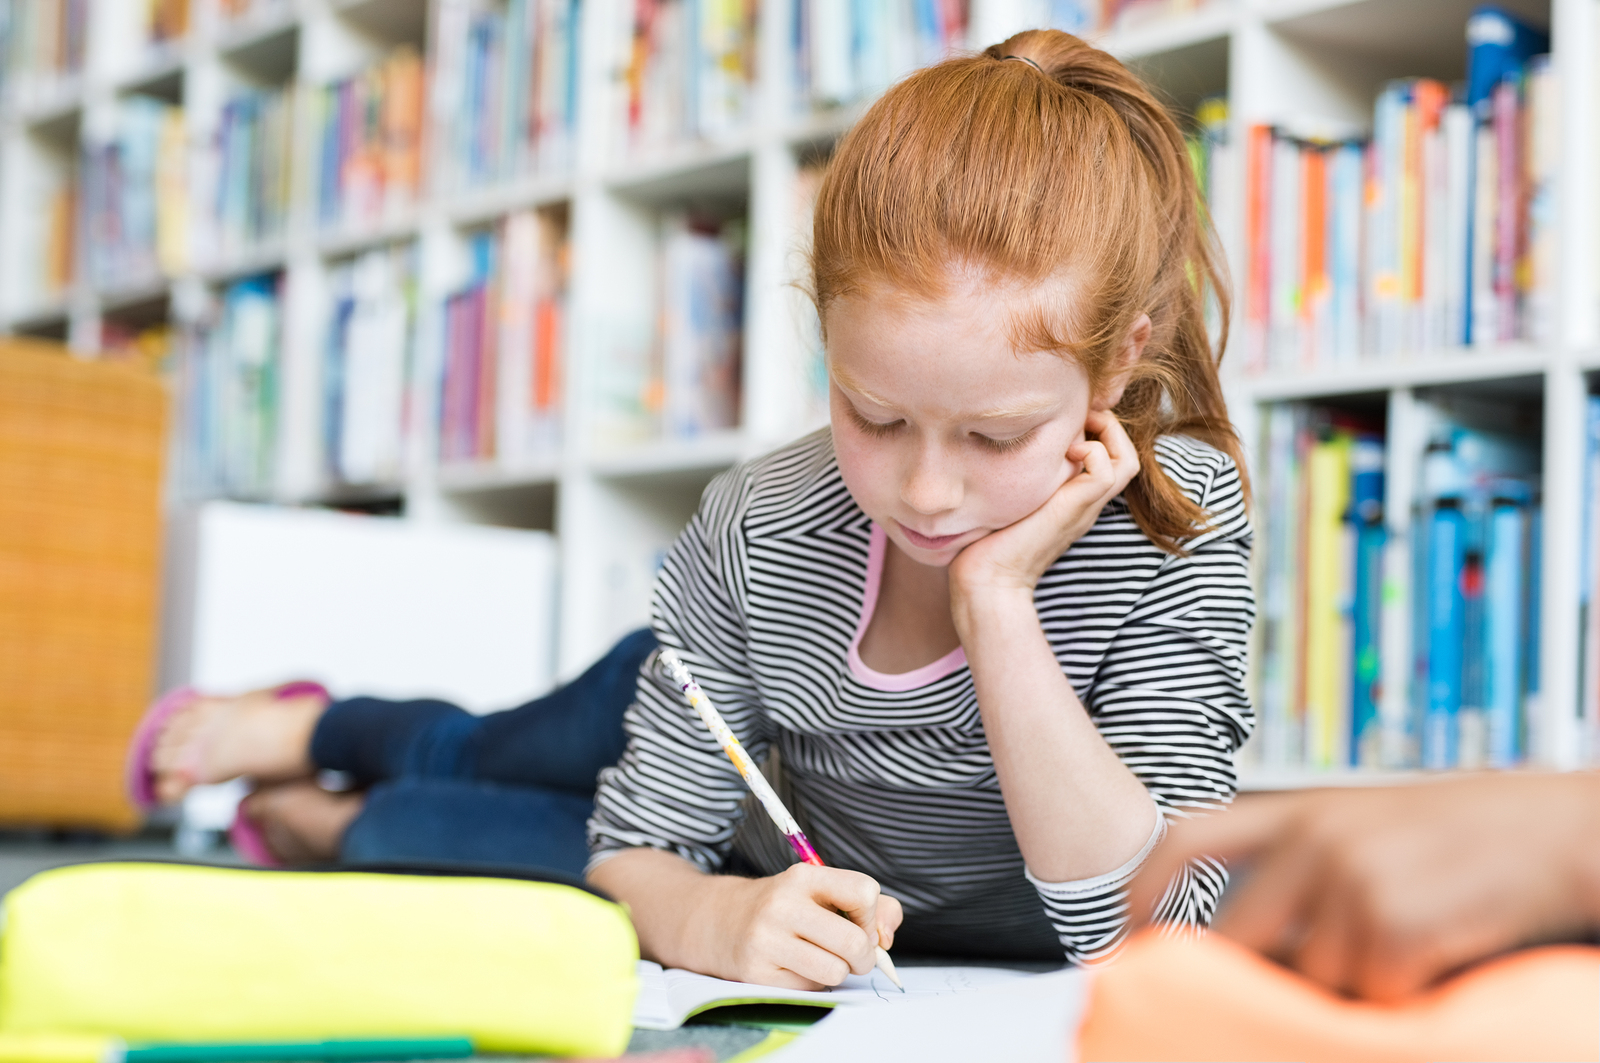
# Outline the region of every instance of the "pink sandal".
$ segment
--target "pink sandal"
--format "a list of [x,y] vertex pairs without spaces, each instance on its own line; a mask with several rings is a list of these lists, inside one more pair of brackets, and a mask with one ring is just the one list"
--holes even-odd
[[[141,812],[148,813],[158,805],[151,759],[156,741],[173,715],[203,695],[192,687],[184,686],[168,692],[153,702],[141,719],[131,739],[126,764],[126,783],[130,799]],[[228,831],[230,843],[241,858],[252,864],[271,867],[282,866],[281,861],[272,855],[259,828],[239,811]],[[301,680],[290,682],[275,689],[279,700],[316,693],[331,700],[329,693],[319,682]]]

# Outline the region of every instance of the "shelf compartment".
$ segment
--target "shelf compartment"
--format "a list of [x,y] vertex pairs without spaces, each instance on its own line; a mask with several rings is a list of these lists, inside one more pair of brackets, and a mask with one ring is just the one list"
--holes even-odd
[[1239,13],[1236,6],[1223,0],[1214,0],[1191,14],[1155,19],[1148,23],[1124,30],[1110,32],[1090,39],[1099,47],[1125,62],[1153,57],[1202,45],[1225,43],[1238,21]]
[[722,146],[696,145],[679,152],[635,163],[618,164],[604,183],[615,193],[637,202],[656,204],[691,198],[713,198],[746,195],[750,179],[751,148],[747,142]]
[[735,429],[688,438],[654,440],[596,454],[589,461],[590,470],[598,477],[614,480],[640,479],[667,473],[712,471],[733,466],[749,455],[750,445],[745,432]]
[[1552,362],[1552,352],[1534,345],[1508,344],[1485,349],[1465,348],[1379,362],[1364,362],[1320,368],[1309,372],[1273,373],[1255,377],[1237,377],[1225,382],[1231,391],[1258,402],[1379,392],[1398,388],[1439,385],[1544,374]]
[[402,215],[374,226],[334,229],[320,233],[316,240],[317,250],[324,258],[337,258],[348,257],[370,248],[414,238],[418,230],[418,218],[415,211],[408,211]]
[[546,487],[555,483],[560,476],[560,460],[553,457],[546,461],[507,465],[496,462],[460,462],[441,465],[438,471],[438,484],[442,490],[453,493],[465,494],[506,491],[534,487]]
[[502,215],[521,209],[545,207],[570,199],[573,193],[573,181],[567,174],[546,174],[533,176],[455,194],[449,200],[445,210],[451,221],[460,226],[472,226],[488,223]]
[[[1453,80],[1464,76],[1466,51],[1465,24],[1479,0],[1280,0],[1264,7],[1268,25],[1282,36],[1307,49],[1346,66],[1367,68],[1374,83],[1392,77],[1424,75]],[[1549,0],[1510,0],[1501,7],[1534,26],[1548,27],[1551,20]],[[1442,32],[1448,27],[1460,27],[1459,32]]]

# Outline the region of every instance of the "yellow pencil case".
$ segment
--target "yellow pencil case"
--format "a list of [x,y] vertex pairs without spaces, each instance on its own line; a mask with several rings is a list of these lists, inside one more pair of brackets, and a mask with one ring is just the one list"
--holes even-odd
[[466,1036],[484,1051],[590,1056],[618,1056],[628,1043],[636,989],[637,940],[623,908],[569,880],[543,881],[476,874],[357,871],[304,872],[221,868],[179,864],[116,862],[72,866],[37,874],[6,897],[0,947],[0,1033],[102,1033],[145,1042],[289,1041],[322,1038]]

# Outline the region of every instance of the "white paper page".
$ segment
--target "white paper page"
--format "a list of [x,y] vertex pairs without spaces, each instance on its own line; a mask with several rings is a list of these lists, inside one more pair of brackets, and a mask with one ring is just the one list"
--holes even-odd
[[1079,969],[1066,971],[1024,977],[1007,984],[987,986],[952,998],[931,999],[925,994],[895,1008],[838,1008],[772,1057],[774,1063],[881,1063],[885,1060],[915,1060],[919,1063],[966,1063],[1000,1059],[1010,1063],[1077,1063],[1076,1037],[1084,1006],[1088,975]]
[[676,969],[664,970],[652,961],[639,961],[640,992],[635,1005],[634,1026],[646,1029],[668,1030],[677,1028],[685,1019],[713,1002],[756,1001],[832,1006],[849,1005],[880,1006],[974,991],[1028,978],[1026,972],[982,967],[907,967],[899,970],[907,992],[902,993],[878,970],[864,976],[849,975],[839,987],[822,991],[805,991],[725,980]]

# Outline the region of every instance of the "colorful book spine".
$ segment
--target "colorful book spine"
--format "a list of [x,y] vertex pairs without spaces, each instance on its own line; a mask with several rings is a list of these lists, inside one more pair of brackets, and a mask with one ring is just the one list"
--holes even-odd
[[1353,589],[1351,609],[1352,648],[1349,660],[1351,691],[1349,750],[1348,764],[1355,766],[1379,767],[1383,757],[1382,717],[1380,712],[1381,636],[1385,555],[1388,536],[1384,521],[1385,458],[1383,440],[1365,435],[1354,438],[1350,451],[1351,499],[1349,518],[1355,547],[1351,573]]
[[675,216],[664,222],[659,275],[662,281],[659,347],[661,432],[670,437],[687,437],[736,426],[739,422],[740,384],[743,320],[744,263],[742,222],[706,227],[685,216]]
[[315,142],[320,146],[317,166],[318,218],[323,228],[357,228],[373,226],[402,215],[414,205],[419,194],[422,176],[422,135],[425,79],[422,59],[414,49],[403,46],[366,70],[325,86],[318,91]]
[[1467,632],[1462,578],[1466,557],[1466,521],[1457,498],[1440,498],[1428,518],[1426,607],[1428,643],[1426,700],[1422,740],[1422,765],[1433,770],[1454,767],[1457,757],[1457,725],[1461,702],[1463,646]]
[[556,459],[560,446],[568,255],[565,215],[552,211],[518,211],[506,217],[497,228],[474,234],[469,251],[473,265],[467,283],[446,299],[444,308],[445,352],[439,417],[440,457],[447,462],[497,461],[509,467]]
[[966,47],[969,0],[797,0],[791,38],[797,82],[797,98],[813,108],[847,103],[877,94],[910,70],[938,61]]
[[282,329],[282,277],[275,275],[237,281],[224,289],[213,315],[190,330],[184,341],[182,381],[184,485],[190,497],[270,498],[274,489],[280,389],[279,355]]
[[658,150],[690,139],[719,137],[744,126],[750,118],[755,92],[755,62],[758,6],[738,0],[635,0],[627,33],[622,122],[623,152]]
[[1522,715],[1526,668],[1530,663],[1525,658],[1527,601],[1526,580],[1528,569],[1527,506],[1514,498],[1496,498],[1489,518],[1488,547],[1485,566],[1486,630],[1484,641],[1487,764],[1500,769],[1517,764],[1522,756]]
[[292,187],[292,93],[284,89],[247,89],[231,95],[223,105],[207,169],[214,187],[210,198],[211,252],[220,256],[234,255],[282,237],[287,223]]
[[1363,144],[1306,139],[1285,128],[1251,127],[1245,169],[1244,282],[1241,290],[1247,370],[1296,372],[1358,359],[1383,360],[1477,344],[1549,340],[1554,319],[1556,204],[1553,185],[1561,145],[1556,120],[1558,86],[1546,55],[1507,64],[1476,105],[1454,101],[1449,86],[1423,77],[1388,82],[1374,106],[1371,138]]
[[144,283],[161,274],[183,270],[187,257],[185,174],[186,170],[186,138],[182,110],[150,97],[135,95],[118,100],[109,136],[86,144],[84,163],[83,226],[90,278],[101,288]]
[[324,370],[324,463],[330,477],[340,483],[359,485],[396,484],[403,477],[410,416],[416,283],[416,249],[414,244],[376,249],[333,267],[329,280],[332,295]]
[[512,0],[503,7],[475,5],[468,0],[443,0],[438,8],[435,30],[435,56],[430,108],[435,142],[444,145],[442,179],[451,188],[475,187],[539,172],[558,172],[570,164],[572,132],[576,116],[577,0]]
[[1350,437],[1344,433],[1335,433],[1311,445],[1306,466],[1307,505],[1304,633],[1306,643],[1304,700],[1306,763],[1315,768],[1330,768],[1340,763],[1344,726],[1348,720],[1349,642],[1344,629],[1348,613],[1345,599],[1350,579],[1345,517],[1350,503]]

